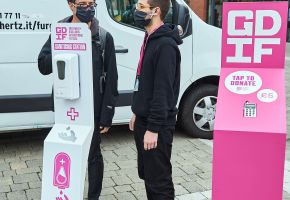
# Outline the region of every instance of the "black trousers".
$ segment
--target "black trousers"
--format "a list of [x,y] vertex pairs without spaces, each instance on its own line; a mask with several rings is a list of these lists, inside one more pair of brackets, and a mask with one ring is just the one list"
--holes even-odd
[[172,167],[170,159],[171,159],[172,146],[173,138],[173,134],[175,130],[174,126],[170,126],[163,127],[158,136],[157,148],[152,150],[145,151],[143,142],[145,133],[147,130],[147,122],[137,117],[136,122],[135,120],[134,134],[137,150],[138,155],[137,159],[138,163],[138,173],[140,178],[144,180],[148,200],[174,200],[175,193],[172,178]]
[[101,193],[102,187],[103,178],[104,170],[104,164],[100,146],[101,142],[101,135],[99,129],[99,125],[96,124],[91,143],[90,150],[88,158],[88,180],[89,184],[88,195],[88,200],[98,200]]

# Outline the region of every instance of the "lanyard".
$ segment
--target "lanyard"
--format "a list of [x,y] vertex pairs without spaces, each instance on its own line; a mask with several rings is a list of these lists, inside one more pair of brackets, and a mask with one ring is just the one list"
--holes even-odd
[[162,25],[153,30],[153,32],[149,34],[147,33],[146,32],[145,37],[141,48],[140,57],[138,65],[137,74],[138,78],[140,76],[143,63],[143,60],[145,52],[146,46],[148,42],[149,37],[158,29],[163,25],[162,23]]
[[148,41],[149,36],[146,32],[145,36],[141,49],[139,63],[138,62],[137,76],[140,76],[142,65],[144,56],[144,52]]

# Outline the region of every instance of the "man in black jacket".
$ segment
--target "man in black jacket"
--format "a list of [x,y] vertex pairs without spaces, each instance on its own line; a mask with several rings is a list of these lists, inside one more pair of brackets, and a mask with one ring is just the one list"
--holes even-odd
[[[92,48],[93,70],[94,106],[95,128],[91,144],[88,160],[88,175],[89,183],[88,200],[95,200],[99,199],[102,187],[104,168],[103,158],[101,152],[100,144],[101,142],[101,138],[100,134],[108,132],[109,129],[112,123],[112,119],[114,115],[116,100],[118,95],[117,84],[118,78],[116,62],[114,42],[111,34],[107,32],[105,44],[104,54],[103,56],[100,42],[99,25],[98,20],[94,18],[96,5],[94,0],[68,0],[69,6],[73,13],[73,15],[62,20],[59,22],[66,23],[77,23],[82,22],[87,23],[92,33]],[[38,57],[38,66],[41,73],[45,75],[52,73],[51,37],[47,41],[44,45]],[[100,79],[103,74],[105,68],[106,76],[104,86],[100,89]]]
[[135,22],[146,29],[145,39],[141,49],[140,57],[135,84],[135,90],[133,98],[132,110],[134,114],[129,124],[130,129],[134,131],[135,140],[138,153],[138,169],[139,177],[145,181],[145,186],[148,200],[174,200],[174,186],[172,180],[171,152],[172,150],[173,134],[175,130],[176,118],[177,110],[176,105],[178,100],[180,83],[180,67],[181,57],[178,45],[182,43],[179,34],[178,28],[173,25],[164,25],[164,20],[170,6],[170,0],[139,0],[136,7],[136,11],[134,15]]

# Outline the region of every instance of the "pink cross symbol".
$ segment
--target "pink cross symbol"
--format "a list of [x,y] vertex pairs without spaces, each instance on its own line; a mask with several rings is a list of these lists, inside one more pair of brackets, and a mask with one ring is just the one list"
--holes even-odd
[[70,108],[70,111],[67,111],[67,116],[71,118],[72,121],[75,121],[77,116],[78,118],[79,116],[79,112],[77,112],[76,113],[75,108]]

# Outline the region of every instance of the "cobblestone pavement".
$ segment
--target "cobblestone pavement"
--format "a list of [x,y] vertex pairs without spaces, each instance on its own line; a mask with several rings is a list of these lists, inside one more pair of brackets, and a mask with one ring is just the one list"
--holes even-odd
[[[42,165],[43,141],[47,134],[39,131],[30,133],[12,133],[0,135],[0,199],[7,199],[11,200],[40,199],[41,187]],[[136,154],[136,150],[132,133],[127,132],[127,126],[114,127],[110,134],[102,136],[102,149],[105,162],[105,176],[103,184],[102,199],[107,199],[111,200],[118,199],[146,199],[144,185],[137,175]],[[173,166],[173,174],[176,192],[176,195],[181,197],[178,199],[204,199],[210,195],[211,185],[211,170],[212,148],[202,140],[196,139],[192,139],[177,131],[174,140],[172,160]],[[87,191],[87,183],[84,190]]]
[[[18,133],[10,133],[0,134],[0,200],[35,200],[40,199],[41,188],[42,166],[43,142],[47,134],[48,130],[40,131]],[[136,158],[136,150],[132,133],[128,132],[127,126],[114,127],[110,134],[102,136],[102,149],[105,162],[105,176],[103,184],[102,196],[101,200],[114,200],[118,199],[127,200],[135,199],[140,200],[146,199],[143,182],[137,177]],[[203,200],[212,198],[211,197],[212,141],[193,139],[188,137],[180,131],[177,131],[174,139],[172,160],[173,168],[173,177],[178,200]],[[288,45],[286,60],[287,110],[288,134],[290,131],[290,47]],[[284,200],[290,199],[290,141],[288,138],[285,171]],[[87,190],[87,183],[85,189],[85,195]]]
[[[0,200],[32,200],[40,199],[41,188],[42,164],[43,143],[46,133],[38,131],[31,133],[16,133],[1,135],[0,138]],[[127,200],[135,199],[140,200],[146,199],[143,182],[137,177],[136,160],[136,151],[132,134],[128,132],[126,126],[112,128],[111,134],[103,136],[102,147],[105,163],[105,175],[101,200],[114,200],[118,199]],[[172,162],[173,164],[173,177],[178,200],[201,200],[210,199],[211,195],[212,141],[193,139],[177,131],[174,138]],[[290,180],[290,154],[287,153],[288,162],[286,162],[285,181]],[[290,199],[290,182],[285,182],[284,200]],[[290,152],[290,140],[287,145]],[[87,183],[85,189],[85,194],[87,189]]]

